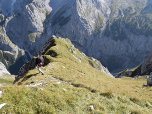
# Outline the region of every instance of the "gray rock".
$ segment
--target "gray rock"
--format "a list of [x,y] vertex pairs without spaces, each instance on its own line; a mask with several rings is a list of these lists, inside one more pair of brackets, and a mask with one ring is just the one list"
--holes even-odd
[[3,76],[5,74],[10,74],[7,70],[5,66],[1,61],[0,63],[0,76]]
[[149,77],[152,78],[152,72],[151,72]]
[[152,86],[152,72],[151,72],[148,79],[147,80],[147,86]]
[[152,70],[152,52],[148,54],[145,58],[142,64],[141,65],[141,74],[150,74]]
[[116,78],[120,78],[124,76],[131,77],[133,72],[134,71],[127,71],[127,69],[119,73],[114,77]]
[[149,77],[147,80],[147,84],[148,86],[152,86],[152,77]]

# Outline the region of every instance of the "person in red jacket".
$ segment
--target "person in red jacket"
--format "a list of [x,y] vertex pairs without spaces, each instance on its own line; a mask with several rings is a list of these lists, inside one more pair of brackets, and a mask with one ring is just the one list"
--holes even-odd
[[35,65],[39,72],[40,74],[41,72],[43,76],[44,74],[41,69],[42,64],[43,66],[44,61],[43,57],[38,54],[35,56],[37,56],[36,60],[36,64]]

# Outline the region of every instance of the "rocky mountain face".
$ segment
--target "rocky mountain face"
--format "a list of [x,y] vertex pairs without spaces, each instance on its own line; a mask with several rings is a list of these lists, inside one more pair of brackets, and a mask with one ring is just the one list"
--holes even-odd
[[142,11],[141,13],[146,14],[151,12],[152,10],[152,1],[150,0],[148,0],[146,6]]
[[[0,36],[1,34],[0,48],[4,56],[4,51],[9,51],[13,60],[8,66],[10,70],[13,68],[19,69],[18,64],[24,63],[31,59],[42,47],[49,38],[53,34],[60,37],[69,38],[75,46],[77,48],[85,53],[86,55],[91,56],[101,61],[104,66],[108,67],[110,71],[115,72],[119,71],[125,68],[131,68],[136,66],[140,64],[146,55],[151,51],[152,47],[151,43],[152,41],[152,34],[151,7],[151,0],[127,0],[129,1],[123,0],[81,0],[71,0],[70,2],[67,0],[26,0],[28,1],[20,0],[7,0],[3,1],[1,0],[0,3],[1,16],[0,17],[1,20],[0,25],[1,29]],[[8,58],[3,56],[3,64],[8,65],[4,61],[9,61]],[[19,71],[15,70],[16,74]]]
[[133,77],[141,75],[148,75],[152,76],[152,72],[151,74],[152,70],[152,52],[150,52],[145,58],[142,63],[142,64],[134,68],[129,70],[130,69],[127,69],[121,72],[116,75],[117,78],[124,76]]
[[10,74],[7,70],[5,66],[1,61],[0,63],[0,76],[2,76],[4,74]]

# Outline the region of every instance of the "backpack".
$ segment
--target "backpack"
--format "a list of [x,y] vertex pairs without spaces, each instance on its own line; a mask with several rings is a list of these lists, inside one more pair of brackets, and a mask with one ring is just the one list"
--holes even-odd
[[42,56],[40,56],[39,59],[40,61],[39,66],[45,65],[44,64],[44,60]]

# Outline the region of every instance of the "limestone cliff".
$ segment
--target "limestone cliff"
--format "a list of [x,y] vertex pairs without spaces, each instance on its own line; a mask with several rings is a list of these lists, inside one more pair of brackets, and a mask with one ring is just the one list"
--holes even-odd
[[[69,0],[55,0],[57,1],[49,0],[26,0],[28,1],[20,0],[7,0],[5,1],[0,1],[1,5],[0,7],[1,13],[5,18],[1,26],[11,41],[13,43],[21,49],[24,53],[22,52],[23,58],[28,58],[26,62],[32,58],[42,47],[49,38],[53,34],[60,37],[69,38],[76,48],[84,52],[86,55],[91,56],[101,61],[102,64],[107,67],[113,72],[117,72],[123,69],[128,68],[132,68],[140,64],[146,55],[150,52],[152,47],[150,42],[152,42],[151,13],[151,9],[150,0],[134,0],[136,1],[128,0],[129,1],[123,0],[83,0],[71,0],[69,3]],[[5,48],[0,49],[5,51]],[[14,53],[17,55],[17,52]]]
[[2,76],[4,74],[10,74],[7,70],[5,66],[1,61],[0,63],[0,76]]

